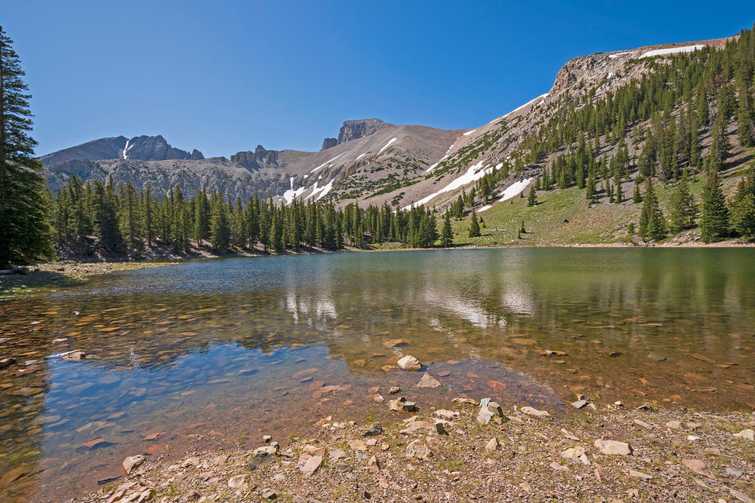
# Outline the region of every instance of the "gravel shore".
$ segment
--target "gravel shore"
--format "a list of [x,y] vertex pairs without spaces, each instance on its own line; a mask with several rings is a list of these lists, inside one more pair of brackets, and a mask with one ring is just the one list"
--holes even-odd
[[106,502],[273,501],[313,502],[358,501],[417,501],[440,502],[473,501],[678,501],[752,502],[755,479],[755,415],[747,412],[715,413],[693,412],[680,409],[656,410],[646,407],[628,410],[621,404],[593,404],[587,399],[575,402],[570,413],[555,415],[525,406],[504,410],[486,399],[459,397],[445,409],[432,409],[398,400],[402,392],[374,389],[375,396],[385,396],[385,406],[395,410],[390,420],[377,424],[367,418],[313,417],[313,435],[291,438],[259,437],[259,445],[251,450],[193,452],[179,461],[137,453],[124,461],[124,476],[96,493],[72,501],[80,503]]

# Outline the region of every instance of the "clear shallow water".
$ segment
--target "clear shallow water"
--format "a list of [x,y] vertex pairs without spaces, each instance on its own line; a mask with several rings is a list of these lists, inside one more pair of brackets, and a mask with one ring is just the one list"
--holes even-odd
[[[368,253],[216,260],[117,274],[41,297],[0,303],[0,359],[11,355],[18,363],[0,371],[0,499],[54,499],[97,487],[97,481],[120,475],[122,457],[140,452],[175,455],[192,448],[258,445],[261,434],[274,433],[279,440],[310,427],[323,416],[382,415],[388,407],[370,400],[370,387],[399,385],[421,404],[441,403],[457,395],[492,396],[507,404],[530,404],[557,412],[579,392],[601,402],[620,399],[629,405],[644,402],[718,410],[755,407],[754,369],[755,305],[755,253],[751,250],[487,249],[483,250]],[[395,362],[400,350],[417,356],[445,386],[431,391],[413,388],[420,375],[383,368]],[[91,357],[81,361],[66,361],[54,355],[74,349],[85,350]],[[386,340],[401,338],[409,345],[399,350],[386,347]],[[566,356],[541,356],[546,349],[566,352]]]

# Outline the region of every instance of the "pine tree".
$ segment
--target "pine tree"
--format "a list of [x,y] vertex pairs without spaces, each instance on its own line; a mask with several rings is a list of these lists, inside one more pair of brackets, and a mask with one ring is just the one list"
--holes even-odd
[[740,235],[751,240],[755,238],[755,163],[751,163],[749,169],[747,176],[740,180],[737,190],[732,201],[731,210],[731,218],[732,228]]
[[30,135],[32,128],[32,115],[30,110],[28,88],[23,79],[25,75],[12,41],[0,25],[0,269],[15,263],[28,263],[51,256],[52,250],[48,197],[40,163],[33,158],[36,143]]
[[636,179],[634,185],[633,199],[633,203],[638,204],[642,202],[643,200],[640,190],[639,183]]
[[210,231],[211,245],[214,251],[218,253],[224,253],[228,250],[230,242],[230,225],[229,225],[225,202],[220,195],[214,194],[211,212],[211,218]]
[[694,198],[690,191],[687,172],[685,171],[681,179],[672,193],[670,203],[670,217],[669,228],[671,232],[675,234],[689,228],[694,227],[698,211]]
[[448,210],[444,215],[444,220],[441,235],[441,246],[445,248],[451,247],[453,244],[453,231],[451,225],[450,217],[450,213]]
[[717,171],[713,169],[709,169],[704,188],[701,221],[701,236],[704,242],[709,243],[720,239],[728,234],[729,222],[729,214],[724,195],[720,185]]
[[528,201],[527,203],[529,207],[535,206],[538,204],[535,185],[533,184],[532,183],[528,196]]
[[101,246],[110,253],[117,254],[122,253],[123,249],[123,239],[119,228],[113,182],[109,178],[106,185],[98,181],[95,185],[95,220],[97,231]]
[[666,227],[663,214],[653,188],[652,181],[648,178],[646,184],[646,189],[644,199],[644,203],[641,212],[639,226],[639,231],[640,235],[644,241],[648,241],[653,240],[657,241],[663,239],[666,235]]
[[469,232],[469,237],[477,237],[481,236],[480,228],[476,214],[473,208],[472,212],[470,225]]

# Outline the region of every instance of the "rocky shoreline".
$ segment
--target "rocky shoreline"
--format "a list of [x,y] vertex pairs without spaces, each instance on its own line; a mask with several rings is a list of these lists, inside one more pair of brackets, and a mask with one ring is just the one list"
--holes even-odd
[[71,501],[77,503],[111,502],[268,501],[318,502],[345,501],[417,501],[440,502],[469,501],[753,501],[755,477],[755,412],[694,412],[679,408],[656,410],[649,405],[628,409],[620,402],[599,405],[580,395],[565,415],[520,405],[504,410],[488,397],[457,397],[443,409],[423,406],[421,389],[441,384],[427,372],[411,390],[374,387],[365,399],[380,402],[392,411],[390,419],[376,424],[372,418],[326,417],[312,419],[312,433],[302,437],[276,438],[270,432],[261,434],[254,449],[196,451],[179,460],[137,453],[123,460],[124,477],[110,483],[97,492]]
[[79,284],[91,277],[118,272],[172,265],[179,263],[175,261],[156,262],[144,261],[120,262],[90,262],[64,261],[62,262],[51,262],[23,268],[0,275],[0,299],[13,297],[19,295],[47,291],[51,289]]

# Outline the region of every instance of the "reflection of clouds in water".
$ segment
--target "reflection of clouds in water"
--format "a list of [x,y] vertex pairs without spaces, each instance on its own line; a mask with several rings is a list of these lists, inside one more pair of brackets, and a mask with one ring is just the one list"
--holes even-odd
[[455,297],[448,291],[437,291],[433,289],[429,289],[424,292],[425,301],[433,307],[439,307],[444,310],[470,322],[474,325],[481,328],[500,327],[505,326],[506,322],[504,319],[498,319],[497,315],[485,311],[482,307],[478,305],[476,300],[467,300],[465,301]]
[[313,298],[302,295],[298,295],[294,289],[290,289],[286,294],[285,302],[286,308],[292,315],[295,323],[300,323],[300,315],[303,319],[301,321],[306,322],[311,326],[316,322],[324,318],[337,319],[337,313],[336,308],[331,298]]
[[523,291],[525,290],[520,288],[518,289],[512,289],[505,292],[502,296],[502,304],[506,309],[518,314],[527,314],[531,315],[535,313],[535,307],[530,293]]

